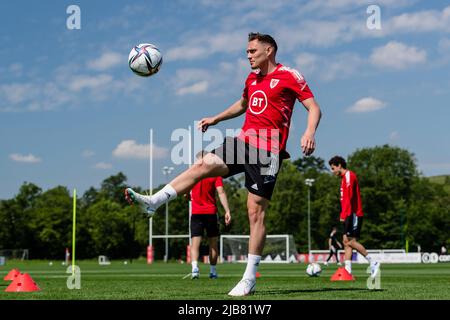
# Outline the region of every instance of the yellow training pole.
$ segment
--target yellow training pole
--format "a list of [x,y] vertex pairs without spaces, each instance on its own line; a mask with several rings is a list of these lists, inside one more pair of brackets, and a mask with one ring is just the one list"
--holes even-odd
[[74,275],[75,267],[75,243],[76,239],[75,235],[76,229],[76,199],[77,201],[76,194],[76,189],[74,189],[73,194],[73,219],[72,238],[72,275]]

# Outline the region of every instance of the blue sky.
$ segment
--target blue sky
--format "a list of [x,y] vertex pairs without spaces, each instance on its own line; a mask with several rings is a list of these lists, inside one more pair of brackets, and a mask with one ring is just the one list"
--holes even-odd
[[[185,169],[187,165],[173,165],[170,154],[176,142],[171,141],[171,133],[178,128],[187,128],[203,117],[217,114],[239,98],[245,78],[250,70],[245,53],[247,32],[256,31],[272,34],[279,44],[278,61],[303,73],[323,110],[323,116],[317,135],[317,148],[315,155],[327,159],[336,154],[346,156],[360,148],[386,144],[402,147],[415,154],[420,171],[426,176],[450,174],[450,107],[450,4],[446,1],[391,0],[239,1],[212,0],[194,1],[17,1],[0,2],[0,200],[14,196],[23,182],[32,182],[46,189],[59,185],[75,188],[81,193],[91,186],[98,187],[102,180],[120,171],[126,173],[130,185],[149,186],[149,129],[154,129],[154,187],[164,182],[162,166],[171,165],[176,168],[171,177]],[[161,49],[164,59],[160,73],[150,78],[137,77],[127,68],[128,53],[135,44],[151,42]],[[293,116],[288,148],[294,160],[300,156],[299,142],[306,123],[306,113],[298,102]],[[81,12],[81,30],[69,30],[66,25],[68,5],[79,5]],[[380,7],[381,29],[369,29],[367,8],[371,3]],[[243,116],[217,125],[223,133],[228,128],[239,129],[243,122]]]

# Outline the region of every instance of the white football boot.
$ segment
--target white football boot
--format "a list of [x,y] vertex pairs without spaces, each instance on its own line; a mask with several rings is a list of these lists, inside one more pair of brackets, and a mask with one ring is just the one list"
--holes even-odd
[[255,291],[256,285],[256,281],[254,280],[247,279],[243,279],[227,294],[230,296],[246,296],[254,293]]
[[200,275],[199,270],[200,269],[197,268],[193,269],[191,275],[191,279],[198,279]]
[[147,214],[149,218],[153,216],[155,214],[156,208],[152,205],[151,200],[151,196],[142,195],[136,192],[130,188],[126,188],[125,191],[125,199],[131,204],[138,204],[143,211],[143,212]]

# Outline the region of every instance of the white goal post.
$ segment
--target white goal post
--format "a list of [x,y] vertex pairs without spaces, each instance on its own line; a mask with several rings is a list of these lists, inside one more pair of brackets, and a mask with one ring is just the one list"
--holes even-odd
[[[277,234],[273,235],[267,235],[264,249],[261,260],[261,263],[284,263],[297,262],[297,252],[293,236],[288,234]],[[247,262],[249,235],[220,235],[220,262]]]

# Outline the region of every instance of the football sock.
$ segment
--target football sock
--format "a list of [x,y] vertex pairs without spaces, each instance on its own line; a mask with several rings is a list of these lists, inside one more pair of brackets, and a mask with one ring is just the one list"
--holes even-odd
[[216,274],[216,265],[210,265],[210,273],[215,274]]
[[161,206],[161,205],[174,199],[178,196],[174,188],[169,184],[168,184],[150,198],[153,205],[157,208]]
[[258,255],[248,254],[248,258],[247,265],[245,272],[243,276],[243,279],[247,279],[255,281],[256,279],[256,275],[257,269],[259,265],[260,259],[261,261],[261,256]]
[[192,261],[192,271],[197,270],[198,270],[198,261]]
[[373,260],[369,255],[366,255],[365,258],[369,263],[370,265],[373,261]]
[[349,260],[345,260],[345,268],[347,271],[347,272],[351,274],[352,272],[351,261]]

